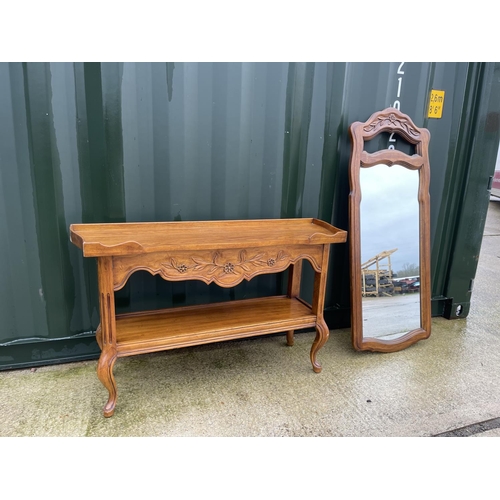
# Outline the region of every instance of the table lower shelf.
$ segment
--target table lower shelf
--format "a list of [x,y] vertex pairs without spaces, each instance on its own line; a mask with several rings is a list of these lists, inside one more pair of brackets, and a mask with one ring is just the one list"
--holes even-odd
[[116,323],[117,355],[122,356],[164,350],[187,346],[274,333],[316,326],[316,318],[310,307],[298,299],[284,296],[269,297],[203,305],[116,315]]

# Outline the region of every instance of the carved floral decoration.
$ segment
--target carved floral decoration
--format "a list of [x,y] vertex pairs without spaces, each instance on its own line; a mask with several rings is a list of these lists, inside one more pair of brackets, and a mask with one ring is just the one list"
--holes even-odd
[[189,271],[199,271],[206,272],[209,276],[220,270],[223,274],[238,274],[243,271],[248,272],[255,268],[266,266],[271,267],[275,266],[278,262],[285,260],[289,257],[284,251],[279,251],[275,258],[271,258],[265,259],[265,253],[260,253],[249,259],[245,250],[240,250],[238,257],[238,261],[234,262],[226,261],[222,261],[222,257],[221,253],[217,251],[213,253],[212,260],[208,261],[199,258],[191,257],[192,264],[179,263],[172,257],[169,262],[162,263],[162,266],[167,269],[174,269],[183,274]]
[[378,128],[382,128],[389,123],[395,126],[400,128],[405,131],[410,135],[414,137],[419,137],[419,132],[409,124],[408,120],[398,118],[393,112],[387,116],[380,116],[374,121],[362,128],[366,132],[370,132]]

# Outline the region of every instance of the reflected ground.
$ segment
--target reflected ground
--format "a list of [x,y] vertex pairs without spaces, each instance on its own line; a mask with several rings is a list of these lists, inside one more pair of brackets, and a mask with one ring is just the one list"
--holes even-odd
[[[404,270],[405,264],[413,264],[417,269],[411,274],[419,274],[418,265],[420,261],[419,246],[419,208],[418,198],[419,172],[397,165],[389,168],[385,163],[368,168],[362,168],[360,172],[360,184],[362,196],[360,206],[360,233],[362,273],[371,274],[373,279],[384,287],[383,277],[387,278],[386,284],[397,275],[399,279],[408,276]],[[417,291],[400,295],[384,296],[367,296],[362,299],[362,324],[363,338],[375,338],[379,340],[393,340],[421,326],[420,313],[420,295]],[[375,290],[373,286],[362,291],[371,293]]]
[[363,337],[377,338],[383,340],[390,340],[396,338],[409,331],[420,327],[420,294],[417,292],[403,295],[397,295],[390,297],[365,297],[362,299],[363,331]]

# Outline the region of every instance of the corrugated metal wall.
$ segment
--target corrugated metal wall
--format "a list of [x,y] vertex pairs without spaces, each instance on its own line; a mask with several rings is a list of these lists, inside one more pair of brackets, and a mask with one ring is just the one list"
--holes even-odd
[[[347,170],[350,148],[347,130],[350,122],[367,119],[373,112],[393,104],[431,131],[431,161],[433,312],[453,317],[454,306],[470,302],[470,280],[475,273],[487,204],[487,182],[494,169],[499,139],[499,64],[490,63],[0,63],[0,369],[93,357],[99,352],[93,336],[99,320],[95,261],[82,258],[80,251],[69,242],[68,226],[80,222],[149,221],[306,217],[318,217],[346,230],[348,226],[347,204],[348,194]],[[273,294],[287,284],[285,275],[264,275],[230,290],[195,282],[169,283],[145,273],[136,273],[116,297],[119,311]],[[347,326],[349,314],[349,284],[347,244],[333,246],[326,306],[330,326]],[[425,119],[430,89],[446,90],[443,119]],[[306,269],[304,291],[309,289],[313,274]]]

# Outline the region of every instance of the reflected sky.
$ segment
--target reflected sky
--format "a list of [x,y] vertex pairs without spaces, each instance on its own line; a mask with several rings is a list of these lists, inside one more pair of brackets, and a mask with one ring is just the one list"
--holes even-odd
[[385,250],[399,249],[391,255],[391,263],[393,272],[397,272],[407,263],[419,265],[419,220],[418,188],[419,176],[418,171],[413,171],[398,165],[390,167],[383,165],[377,165],[370,168],[360,168],[361,197],[360,214],[361,238],[361,257],[362,263]]

